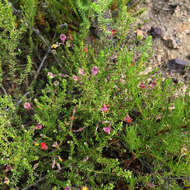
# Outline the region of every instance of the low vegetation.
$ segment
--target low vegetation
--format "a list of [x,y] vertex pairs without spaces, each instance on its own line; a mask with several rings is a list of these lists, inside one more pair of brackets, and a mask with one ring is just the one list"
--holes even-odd
[[140,36],[131,37],[132,24],[138,14],[133,12],[130,0],[123,1],[103,0],[99,1],[83,0],[47,0],[43,1],[33,0],[17,0],[13,1],[4,0],[0,1],[0,61],[1,65],[0,76],[1,93],[0,102],[0,183],[1,189],[37,189],[41,190],[48,189],[56,190],[61,189],[93,189],[98,190],[125,189],[181,189],[188,185],[190,169],[189,160],[189,142],[190,108],[189,88],[184,95],[175,95],[179,85],[173,83],[171,79],[164,79],[153,71],[147,75],[143,72],[149,65],[149,59],[151,55],[151,36],[144,38]]

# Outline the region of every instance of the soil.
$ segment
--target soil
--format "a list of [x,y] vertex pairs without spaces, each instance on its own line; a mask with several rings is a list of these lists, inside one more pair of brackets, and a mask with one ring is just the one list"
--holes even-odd
[[187,85],[190,80],[190,71],[188,69],[181,73],[178,69],[172,69],[168,68],[167,64],[169,60],[174,59],[180,59],[187,62],[189,65],[190,61],[190,1],[188,0],[144,0],[135,7],[136,11],[145,8],[145,12],[138,18],[137,23],[138,29],[136,33],[145,37],[148,35],[152,35],[152,45],[153,55],[150,60],[151,64],[151,67],[146,69],[145,73],[150,72],[153,68],[158,67],[164,78],[171,77],[175,83],[182,83],[181,94],[185,93]]

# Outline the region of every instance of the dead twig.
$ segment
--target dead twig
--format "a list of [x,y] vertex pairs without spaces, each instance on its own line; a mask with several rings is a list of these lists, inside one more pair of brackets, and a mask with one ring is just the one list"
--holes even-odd
[[126,164],[124,168],[126,170],[129,168],[132,163],[136,160],[136,157],[133,153],[130,159]]
[[[51,47],[47,47],[49,48],[42,60],[39,67],[38,68],[38,69],[35,75],[34,80],[36,80],[39,75],[40,72],[42,67],[43,67],[44,64],[46,59],[47,59],[48,55],[51,51]],[[56,34],[55,32],[53,39],[53,41],[56,36]],[[48,45],[46,41],[44,42]],[[43,37],[43,36],[41,37],[45,40]],[[53,55],[54,55],[54,54],[53,53]]]
[[59,65],[61,64],[59,60],[56,56],[51,50],[51,46],[49,45],[41,34],[39,30],[34,28],[34,26],[32,29],[40,38],[45,44],[48,48],[48,53],[51,52],[54,58]]
[[[44,181],[47,177],[48,176],[43,176],[45,177],[42,177],[34,183],[29,185],[21,190],[27,190],[31,188],[32,187],[37,186],[40,182]],[[55,170],[55,171],[57,174],[61,172],[63,169],[63,168],[60,170]]]
[[5,94],[7,95],[8,94],[6,90],[2,84],[1,83],[0,87],[4,93]]
[[38,77],[42,67],[43,67],[44,63],[48,56],[49,51],[48,51],[43,58],[39,67],[38,68],[38,69],[34,77],[34,79],[35,81]]
[[[32,28],[33,32],[37,34],[35,35],[38,35],[42,41],[43,41],[46,46],[47,46],[48,50],[46,54],[51,53],[52,53],[53,56],[56,62],[60,65],[61,65],[61,63],[54,53],[51,51],[51,47],[47,42],[40,32],[39,29],[37,29],[33,27]],[[22,14],[21,10],[18,10],[12,5],[13,4],[9,2],[9,3],[13,10],[13,13],[18,14],[16,15],[20,18],[22,18]],[[40,71],[43,65],[43,64],[45,61],[47,57],[47,55],[45,55],[45,57],[42,61],[39,68],[38,69],[36,76],[35,74],[35,79],[37,78],[38,74]],[[28,25],[28,23],[24,23],[27,25]]]
[[73,123],[75,117],[76,109],[76,105],[73,110],[73,113],[71,118],[70,131],[72,131]]

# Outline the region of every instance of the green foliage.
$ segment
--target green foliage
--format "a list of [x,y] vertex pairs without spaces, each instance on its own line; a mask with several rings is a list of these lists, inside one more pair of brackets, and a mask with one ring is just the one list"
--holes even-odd
[[[190,103],[189,94],[189,88],[184,96],[174,97],[178,85],[173,85],[170,79],[163,80],[159,75],[153,75],[154,71],[148,74],[143,74],[151,54],[151,37],[127,40],[126,38],[132,23],[136,20],[128,12],[126,5],[129,1],[121,1],[115,6],[116,1],[108,0],[97,1],[83,0],[71,1],[45,0],[43,7],[37,0],[19,1],[15,3],[21,10],[21,14],[13,15],[13,9],[7,1],[5,0],[0,3],[0,28],[2,32],[0,57],[1,69],[1,88],[4,89],[6,79],[18,85],[13,95],[2,95],[0,99],[0,152],[1,156],[0,165],[1,169],[0,176],[2,189],[8,186],[13,189],[22,188],[53,189],[62,189],[66,187],[79,188],[86,186],[92,189],[119,189],[119,185],[123,185],[127,189],[148,188],[152,184],[157,189],[162,189],[168,186],[172,189],[179,189],[180,185],[175,178],[181,178],[185,184],[190,171],[189,164],[189,136],[188,127],[190,123],[189,107]],[[100,31],[98,42],[89,40],[90,28],[93,23]],[[23,93],[22,85],[26,86],[30,92],[30,98],[27,93],[20,99],[19,95]],[[111,7],[116,7],[119,15],[114,19],[111,13]],[[64,32],[67,38],[65,42],[61,44],[58,36]],[[40,71],[45,56],[47,63],[45,70]],[[57,47],[52,51],[51,47],[54,43]],[[36,37],[36,29],[40,30]],[[28,108],[24,103],[30,103]],[[111,30],[117,30],[114,34]],[[62,29],[61,24],[65,24]]]
[[[31,34],[32,28],[34,24],[35,8],[33,5],[36,1],[30,0],[32,1],[23,1],[28,3],[23,10],[23,18],[17,18],[13,13],[17,14],[16,13],[12,6],[13,5],[6,0],[2,0],[0,4],[0,15],[1,13],[0,24],[1,34],[2,38],[0,40],[1,51],[0,55],[1,63],[1,70],[5,73],[3,77],[2,75],[1,81],[12,81],[15,85],[19,85],[23,83],[23,82],[28,76],[31,71],[32,63],[31,61],[27,63],[22,63],[20,62],[22,61],[17,58],[24,54],[23,53],[21,49],[25,49],[21,46],[21,41],[23,40],[23,36],[27,31],[28,27],[30,31],[29,39],[30,37],[30,42],[32,42],[31,40]],[[23,66],[26,70],[24,73],[22,72],[23,68]],[[27,60],[31,60],[28,56]],[[32,47],[32,43],[31,44],[31,49]],[[30,23],[30,27],[29,25],[28,23]]]
[[[9,167],[9,166],[13,169],[11,170],[12,174],[11,186],[16,186],[20,178],[20,177],[28,175],[28,183],[32,183],[34,179],[33,170],[31,163],[32,162],[38,160],[38,156],[34,153],[35,149],[32,143],[33,129],[27,129],[27,127],[23,125],[21,120],[19,116],[16,112],[16,108],[10,96],[5,96],[0,98],[0,106],[1,104],[0,111],[0,138],[1,156],[0,165],[3,166]],[[1,169],[1,178],[8,177],[11,175],[7,172],[3,172]]]

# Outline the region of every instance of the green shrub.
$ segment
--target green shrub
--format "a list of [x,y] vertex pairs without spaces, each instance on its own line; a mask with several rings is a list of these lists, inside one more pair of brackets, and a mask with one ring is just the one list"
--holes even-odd
[[[0,39],[1,49],[0,53],[1,63],[1,69],[4,73],[2,81],[10,81],[16,85],[19,85],[23,83],[23,81],[27,79],[29,74],[31,71],[32,64],[31,59],[28,55],[26,60],[23,65],[23,60],[21,59],[21,55],[23,55],[23,51],[25,47],[21,46],[24,34],[27,31],[28,27],[30,31],[29,33],[29,37],[31,40],[31,33],[34,22],[33,20],[35,15],[35,8],[34,4],[37,2],[33,0],[28,1],[24,1],[25,3],[28,2],[28,3],[23,10],[23,19],[16,18],[16,16],[12,14],[14,13],[16,14],[14,8],[13,10],[12,4],[7,1],[8,0],[3,0],[0,4],[0,12],[1,16],[0,21],[0,29],[2,30],[1,34],[2,38]],[[29,18],[31,18],[30,22],[30,26],[26,23]]]
[[[47,59],[50,64],[41,72],[41,78],[32,81],[30,98],[13,96],[5,95],[0,98],[0,135],[1,169],[0,176],[2,188],[9,187],[13,189],[29,189],[35,187],[39,189],[62,189],[68,187],[76,188],[87,187],[91,189],[118,189],[122,186],[127,189],[149,188],[153,185],[155,189],[181,189],[181,184],[175,179],[181,179],[184,183],[188,183],[188,176],[190,172],[189,163],[189,136],[188,127],[190,122],[189,111],[189,88],[185,95],[176,97],[174,95],[179,86],[172,84],[171,79],[164,79],[153,71],[148,74],[142,74],[148,65],[151,52],[151,37],[144,39],[125,39],[134,20],[129,14],[125,5],[126,1],[122,1],[117,5],[118,17],[114,19],[106,15],[114,2],[109,0],[92,2],[88,1],[71,1],[45,0],[46,6],[43,11],[41,6],[34,0],[26,1],[21,1],[23,16],[20,28],[16,29],[17,18],[12,14],[12,10],[7,1],[0,3],[0,11],[3,16],[0,20],[0,29],[7,23],[8,29],[3,28],[3,37],[0,41],[3,44],[9,43],[8,48],[2,51],[1,62],[7,65],[10,58],[13,69],[9,68],[11,80],[17,78],[14,74],[19,72],[20,76],[19,81],[23,81],[31,71],[36,72],[32,67],[32,58],[36,56],[35,52],[41,42],[33,36],[34,26],[38,21],[41,11],[49,20],[50,24],[55,23],[54,30],[47,26],[38,36],[42,42],[46,39],[49,46],[53,44],[59,46],[54,51],[53,55],[61,61],[60,63]],[[29,38],[24,38],[29,44],[27,60],[29,65],[25,71],[18,69],[16,56],[21,36],[27,33]],[[48,35],[51,31],[63,33],[62,29],[57,27],[64,22],[73,23],[76,17],[80,26],[79,31],[68,34],[72,27],[64,30],[67,38],[65,44],[59,44],[58,36],[53,39]],[[91,23],[97,21],[96,26],[100,31],[100,38],[98,42],[87,40],[90,33]],[[9,37],[15,34],[14,45],[10,47]],[[1,72],[1,82],[5,73]],[[50,53],[50,46],[45,53]],[[42,41],[41,34],[45,36]],[[67,15],[64,19],[62,14]]]

